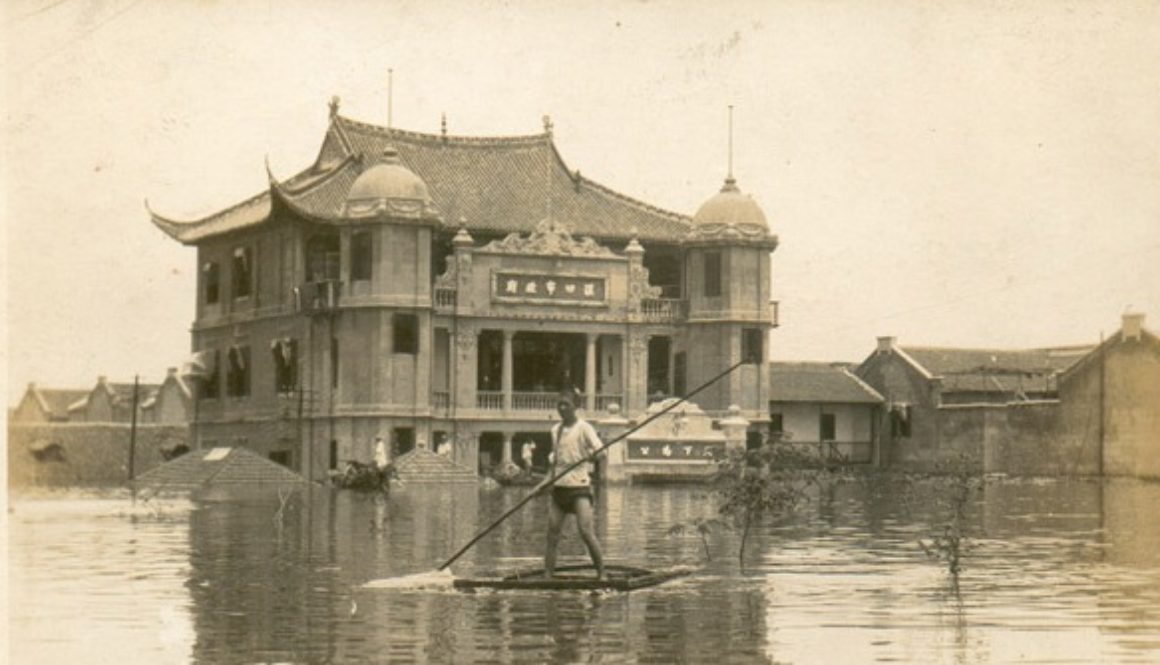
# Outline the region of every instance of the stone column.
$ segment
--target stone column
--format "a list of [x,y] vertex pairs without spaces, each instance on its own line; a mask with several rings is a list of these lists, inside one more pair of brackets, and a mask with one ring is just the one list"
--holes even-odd
[[648,337],[641,329],[630,329],[623,352],[625,371],[624,410],[628,418],[644,412],[648,405],[647,384],[647,365]]
[[595,412],[596,404],[596,349],[597,335],[593,333],[588,333],[586,337],[585,391],[585,408],[590,413]]
[[512,434],[506,431],[502,433],[503,439],[503,445],[501,453],[501,469],[505,470],[509,467],[513,465],[512,454]]
[[462,325],[455,332],[452,350],[454,354],[452,368],[451,382],[454,387],[454,399],[459,408],[476,409],[477,377],[477,361],[478,333],[471,325]]
[[502,376],[503,408],[505,412],[511,411],[512,407],[513,376],[513,340],[514,332],[506,329],[502,331],[503,337],[502,360]]
[[[605,473],[604,478],[609,482],[624,482],[627,477],[625,466],[627,446],[627,441],[621,441],[607,450],[605,454]],[[604,444],[628,430],[629,422],[622,414],[618,405],[612,405],[609,409],[609,416],[601,420],[597,424],[599,433]]]

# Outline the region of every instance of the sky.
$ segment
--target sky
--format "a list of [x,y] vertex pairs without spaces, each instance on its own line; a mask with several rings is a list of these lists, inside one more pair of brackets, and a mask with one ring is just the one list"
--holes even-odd
[[885,334],[911,345],[1011,348],[1092,343],[1116,330],[1125,311],[1144,312],[1153,331],[1160,328],[1160,3],[1129,1],[873,1],[470,2],[25,0],[3,3],[3,147],[0,176],[6,296],[3,336],[10,405],[32,380],[45,387],[91,387],[99,374],[117,380],[158,381],[188,356],[195,287],[195,254],[151,225],[143,201],[168,217],[191,219],[217,211],[266,188],[265,159],[284,177],[310,165],[322,141],[330,96],[339,95],[344,116],[385,125],[388,70],[393,70],[392,114],[395,127],[435,133],[445,112],[452,135],[538,134],[543,114],[552,116],[557,146],[569,167],[632,197],[690,215],[719,188],[727,169],[729,104],[734,106],[734,170],[741,188],[760,203],[781,243],[773,256],[773,291],[782,315],[771,344],[773,359],[860,361]]

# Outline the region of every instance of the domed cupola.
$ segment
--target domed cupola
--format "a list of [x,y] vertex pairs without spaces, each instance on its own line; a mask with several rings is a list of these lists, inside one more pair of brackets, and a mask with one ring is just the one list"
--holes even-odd
[[742,193],[736,184],[736,180],[730,175],[719,192],[702,204],[693,218],[695,234],[713,236],[722,234],[748,236],[769,234],[769,227],[765,214],[753,198]]
[[423,218],[438,217],[438,211],[423,180],[400,162],[398,152],[389,145],[377,159],[363,161],[370,164],[358,176],[351,186],[342,209],[344,217],[355,219],[384,216],[388,217]]

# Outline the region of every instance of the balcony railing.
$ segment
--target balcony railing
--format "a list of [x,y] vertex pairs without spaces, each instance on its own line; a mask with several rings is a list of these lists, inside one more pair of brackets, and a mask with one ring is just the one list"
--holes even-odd
[[294,289],[295,304],[297,311],[310,313],[321,312],[332,310],[339,306],[342,292],[342,282],[338,280],[324,280],[320,281],[307,282]]
[[476,405],[478,409],[490,411],[503,411],[504,396],[502,392],[494,391],[478,391],[476,394]]
[[435,409],[448,409],[450,404],[450,393],[447,391],[433,391],[433,398],[432,402]]
[[457,303],[457,290],[452,288],[443,288],[437,287],[434,291],[434,306],[438,309],[451,309],[455,307]]
[[538,410],[554,410],[559,393],[555,392],[512,392],[512,409],[517,411]]
[[642,299],[641,304],[641,308],[642,314],[650,320],[666,322],[679,320],[684,317],[685,301],[680,299],[666,298],[654,298],[650,299]]
[[624,403],[622,395],[618,394],[596,394],[595,407],[595,411],[608,411],[610,405],[615,404],[619,406],[623,410]]

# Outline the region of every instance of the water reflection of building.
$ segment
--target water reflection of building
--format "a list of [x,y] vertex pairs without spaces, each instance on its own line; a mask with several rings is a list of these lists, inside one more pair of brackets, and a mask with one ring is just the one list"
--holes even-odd
[[[775,312],[770,303],[770,252],[778,245],[759,206],[739,191],[733,178],[692,217],[659,209],[613,191],[567,168],[557,152],[547,120],[542,135],[480,138],[422,134],[368,125],[339,116],[335,102],[319,155],[310,167],[285,180],[271,176],[268,190],[203,219],[180,223],[155,214],[152,221],[172,238],[198,249],[198,288],[192,341],[204,379],[195,427],[202,444],[238,442],[281,457],[315,478],[345,459],[369,460],[376,435],[390,441],[395,454],[449,440],[459,463],[510,461],[517,433],[542,433],[558,389],[569,384],[581,390],[589,418],[600,418],[614,403],[629,417],[639,416],[654,399],[683,393],[745,357],[765,358]],[[756,436],[768,420],[766,366],[744,367],[697,397],[702,408],[714,414],[738,404]]]

